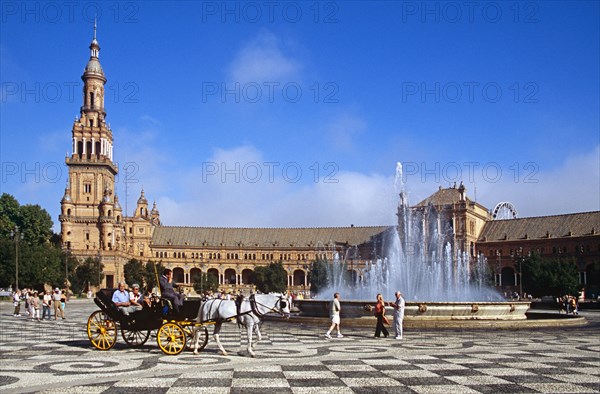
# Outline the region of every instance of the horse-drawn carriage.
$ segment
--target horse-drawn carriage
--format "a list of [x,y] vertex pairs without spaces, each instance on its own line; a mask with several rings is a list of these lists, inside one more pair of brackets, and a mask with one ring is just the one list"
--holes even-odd
[[156,338],[159,348],[167,355],[177,355],[187,347],[194,348],[195,355],[208,344],[208,324],[215,324],[214,336],[215,341],[223,354],[227,354],[219,341],[219,333],[223,322],[235,319],[248,330],[248,353],[254,357],[252,338],[254,332],[261,340],[260,323],[266,314],[274,312],[285,315],[290,313],[291,300],[287,296],[280,294],[270,294],[252,295],[246,299],[240,298],[237,302],[226,300],[210,300],[203,302],[199,299],[186,300],[177,314],[171,307],[169,301],[155,296],[149,306],[145,306],[142,311],[135,312],[126,317],[112,301],[113,289],[103,289],[96,293],[94,301],[100,310],[93,312],[88,319],[87,326],[88,337],[93,346],[100,350],[109,350],[115,345],[119,330],[125,342],[132,347],[140,347],[145,344],[153,330],[157,330]]
[[205,324],[195,322],[200,304],[200,299],[186,300],[179,313],[175,312],[170,306],[167,300],[154,297],[150,306],[146,306],[140,311],[125,316],[112,301],[112,295],[116,289],[102,289],[96,293],[94,301],[100,310],[93,312],[88,319],[87,326],[88,337],[92,345],[99,350],[109,350],[116,344],[119,330],[124,341],[131,347],[140,347],[145,344],[153,330],[158,330],[156,335],[158,346],[165,354],[174,355],[181,353],[191,341],[195,331],[199,331],[199,346],[200,350],[204,348],[208,341],[208,330]]

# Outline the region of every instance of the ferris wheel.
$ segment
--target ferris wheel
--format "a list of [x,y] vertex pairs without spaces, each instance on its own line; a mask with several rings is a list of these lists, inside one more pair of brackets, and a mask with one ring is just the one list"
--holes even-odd
[[517,211],[515,207],[509,202],[499,202],[495,207],[492,213],[493,219],[496,220],[514,219],[517,218]]

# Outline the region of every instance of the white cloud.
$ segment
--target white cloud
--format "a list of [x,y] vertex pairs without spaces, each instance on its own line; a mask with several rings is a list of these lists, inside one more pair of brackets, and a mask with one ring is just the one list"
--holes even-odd
[[[336,172],[327,183],[323,177],[315,182],[311,170],[299,166],[303,173],[297,182],[293,182],[296,168],[289,168],[287,180],[282,170],[285,163],[273,164],[260,150],[252,146],[239,146],[228,149],[219,148],[199,166],[174,174],[170,173],[165,181],[170,184],[169,192],[158,192],[146,187],[147,195],[161,196],[157,200],[164,225],[210,226],[223,227],[301,227],[367,225],[388,225],[394,223],[398,198],[393,174],[366,174],[354,172]],[[526,183],[523,173],[517,183],[509,169],[503,168],[503,176],[496,182],[485,181],[481,175],[482,162],[475,172],[476,183],[468,183],[468,172],[463,173],[469,197],[492,209],[497,202],[510,201],[516,206],[521,217],[557,214],[600,209],[600,147],[596,147],[592,152],[567,159],[557,168],[530,174],[529,180],[538,179],[537,183]],[[424,183],[418,175],[406,177],[406,187],[412,205],[435,192],[440,184],[432,178]],[[447,178],[442,187],[448,187]]]
[[290,48],[284,42],[269,31],[265,30],[261,30],[255,38],[250,41],[239,51],[229,67],[229,76],[233,81],[242,84],[253,82],[260,84],[264,82],[280,82],[284,80],[293,80],[297,78],[297,75],[301,67],[299,62],[290,55],[284,52]]
[[[501,183],[493,186],[491,190],[494,195],[505,196],[501,199],[510,201],[516,206],[520,217],[553,215],[558,214],[577,212],[600,210],[600,144],[587,153],[569,156],[558,167],[551,169],[546,169],[540,165],[539,172],[534,174],[533,170],[539,167],[529,167],[528,172],[523,170],[524,166],[521,162],[521,175],[516,177],[511,173],[510,179],[506,179]],[[500,198],[494,201],[499,202]]]
[[354,114],[346,113],[335,117],[328,127],[328,132],[330,140],[336,149],[347,152],[351,152],[355,150],[356,146],[356,139],[366,130],[367,126],[366,122],[361,118]]
[[458,169],[467,188],[468,197],[476,200],[491,210],[498,202],[509,201],[516,207],[519,217],[540,216],[578,212],[600,210],[600,145],[588,152],[570,156],[553,168],[548,168],[533,162],[522,162],[503,165],[494,162],[448,163],[411,163],[406,169],[411,174],[406,176],[410,204],[415,204],[436,191],[439,186],[447,187],[455,181],[461,182],[456,176]]
[[251,227],[300,227],[366,225],[388,224],[392,222],[394,209],[392,178],[378,175],[367,175],[349,172],[337,173],[331,177],[315,180],[310,170],[295,163],[285,170],[286,163],[275,163],[264,158],[262,153],[252,146],[243,146],[227,150],[218,148],[210,159],[205,161],[202,167],[192,169],[181,176],[187,182],[181,188],[183,196],[178,199],[171,197],[158,200],[164,225]]

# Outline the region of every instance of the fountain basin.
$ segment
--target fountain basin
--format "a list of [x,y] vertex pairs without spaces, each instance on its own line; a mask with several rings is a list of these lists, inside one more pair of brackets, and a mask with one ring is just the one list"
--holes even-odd
[[[415,321],[439,321],[462,320],[526,320],[526,313],[530,307],[530,302],[406,302],[406,306],[404,318],[406,322]],[[325,318],[329,317],[330,300],[296,300],[295,305],[300,311],[300,316],[307,317]],[[341,301],[341,318],[350,318],[373,317],[373,312],[367,309],[370,306],[374,307],[375,301]],[[393,307],[386,307],[386,315],[391,317],[393,313]]]

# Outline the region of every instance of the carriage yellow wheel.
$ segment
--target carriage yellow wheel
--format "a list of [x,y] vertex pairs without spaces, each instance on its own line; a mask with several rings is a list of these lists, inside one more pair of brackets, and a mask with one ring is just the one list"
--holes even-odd
[[182,352],[186,346],[186,335],[184,330],[178,325],[171,322],[167,322],[160,327],[157,334],[157,342],[159,347],[165,354],[172,355],[176,355]]
[[95,311],[88,319],[87,328],[88,338],[94,347],[100,350],[109,350],[115,345],[117,338],[117,324],[107,315],[102,311]]
[[190,322],[185,322],[185,324],[181,324],[182,329],[185,331],[186,337],[186,348],[189,350],[193,350],[194,344],[194,330],[199,330],[199,345],[198,349],[199,351],[203,350],[206,346],[208,342],[209,335],[207,327],[203,324],[197,324]]

